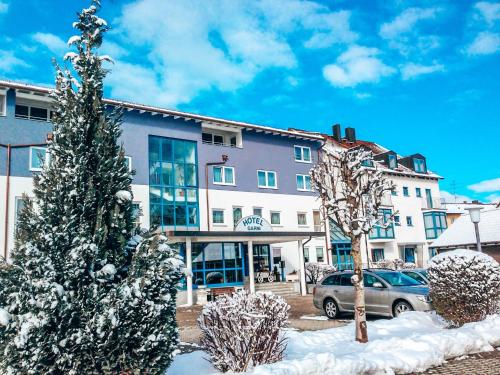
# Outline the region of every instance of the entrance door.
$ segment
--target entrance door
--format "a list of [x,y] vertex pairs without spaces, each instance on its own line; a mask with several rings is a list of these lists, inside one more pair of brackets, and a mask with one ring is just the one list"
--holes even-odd
[[270,245],[254,245],[253,250],[254,272],[262,272],[266,271],[270,272],[272,271],[271,266],[271,262]]
[[415,248],[409,247],[405,247],[404,250],[404,261],[407,263],[414,263],[416,264],[415,252]]
[[353,269],[353,258],[351,254],[351,243],[336,243],[338,244],[333,244],[332,249],[332,260],[334,265],[336,265],[338,270]]

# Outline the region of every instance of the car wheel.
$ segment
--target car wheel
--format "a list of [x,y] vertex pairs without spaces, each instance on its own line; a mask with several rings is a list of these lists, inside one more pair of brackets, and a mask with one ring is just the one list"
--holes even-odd
[[334,319],[338,317],[339,313],[339,311],[337,303],[332,299],[327,299],[324,303],[324,309],[326,316],[330,319]]
[[393,315],[394,317],[398,317],[401,313],[414,310],[412,306],[408,303],[404,301],[398,301],[394,306],[393,311]]

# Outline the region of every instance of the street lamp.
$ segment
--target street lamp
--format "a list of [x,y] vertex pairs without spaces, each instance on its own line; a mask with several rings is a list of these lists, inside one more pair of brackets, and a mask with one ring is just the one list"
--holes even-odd
[[478,252],[482,252],[481,244],[480,240],[479,227],[478,225],[480,221],[480,211],[484,208],[476,206],[474,207],[470,207],[465,210],[469,211],[469,215],[472,222],[474,224],[476,237],[477,247]]

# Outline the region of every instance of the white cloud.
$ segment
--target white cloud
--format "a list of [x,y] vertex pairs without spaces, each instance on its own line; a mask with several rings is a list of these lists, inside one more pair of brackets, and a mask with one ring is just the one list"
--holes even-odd
[[28,67],[29,65],[22,60],[16,57],[12,51],[4,51],[0,50],[0,71],[9,73],[14,72],[15,68],[24,67]]
[[422,35],[419,31],[418,25],[423,21],[435,19],[437,15],[441,12],[441,8],[408,8],[398,15],[392,21],[382,24],[379,31],[379,35],[388,42],[389,47],[398,50],[401,54],[406,56],[413,52],[421,54],[437,48],[441,45],[440,38],[434,35]]
[[[134,50],[133,58],[122,64],[119,58],[109,78],[113,96],[127,93],[126,99],[134,100],[148,90],[162,94],[153,98],[152,103],[169,106],[188,102],[201,92],[210,90],[233,91],[251,83],[257,75],[269,69],[294,70],[298,63],[289,40],[291,36],[303,35],[303,40],[294,38],[294,42],[312,48],[328,47],[334,43],[349,43],[358,36],[349,29],[349,11],[332,12],[328,7],[310,1],[292,0],[231,1],[227,0],[201,2],[185,0],[179,1],[137,0],[124,6],[112,36],[115,42],[122,40],[131,44],[129,49]],[[154,79],[148,77],[148,84],[155,84],[153,88],[135,80],[134,84],[119,80],[115,77],[125,77],[128,71],[138,71],[142,69],[156,71]]]
[[494,54],[500,50],[500,36],[499,34],[487,31],[483,31],[478,34],[474,40],[470,45],[465,48],[465,53],[469,55],[483,55]]
[[469,185],[468,188],[469,189],[477,193],[492,192],[500,192],[500,178],[493,178],[495,179],[485,180],[475,184]]
[[486,197],[486,201],[492,203],[500,203],[500,194],[493,193],[495,194],[491,194],[487,196]]
[[68,46],[61,38],[54,34],[48,33],[36,32],[38,33],[33,34],[32,39],[44,46],[52,52],[58,54],[62,54],[67,50]]
[[402,80],[406,80],[413,79],[421,75],[444,71],[444,66],[440,64],[426,65],[422,65],[413,63],[409,63],[404,65],[401,69]]
[[387,23],[382,24],[379,34],[385,39],[394,39],[400,35],[414,30],[415,25],[420,21],[435,18],[435,17],[439,10],[438,8],[410,8],[405,10],[392,21]]
[[440,197],[447,203],[456,203],[471,202],[473,199],[470,197],[465,195],[457,194],[453,194],[443,190],[441,190],[440,193]]
[[498,20],[500,19],[500,3],[478,2],[475,6],[475,7],[478,11],[481,17],[491,26]]
[[9,8],[9,4],[8,3],[4,1],[0,1],[0,14],[2,14],[7,13]]
[[395,69],[383,63],[383,61],[377,57],[379,54],[379,50],[375,48],[369,48],[357,45],[353,45],[345,52],[339,56],[335,64],[326,65],[323,69],[323,77],[334,86],[339,87],[353,87],[359,84],[366,83],[373,83],[377,82],[382,78],[390,75],[394,73]]

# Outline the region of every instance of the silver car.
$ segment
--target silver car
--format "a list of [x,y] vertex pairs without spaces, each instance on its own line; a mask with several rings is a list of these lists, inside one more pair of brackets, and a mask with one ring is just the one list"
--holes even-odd
[[[396,317],[403,312],[412,310],[423,311],[431,310],[427,287],[398,271],[379,269],[363,270],[365,291],[365,302],[367,314]],[[351,282],[352,271],[334,272],[327,276],[314,287],[314,304],[316,308],[323,309],[328,318],[333,319],[338,317],[341,312],[354,312],[354,302],[355,294],[354,287]]]

